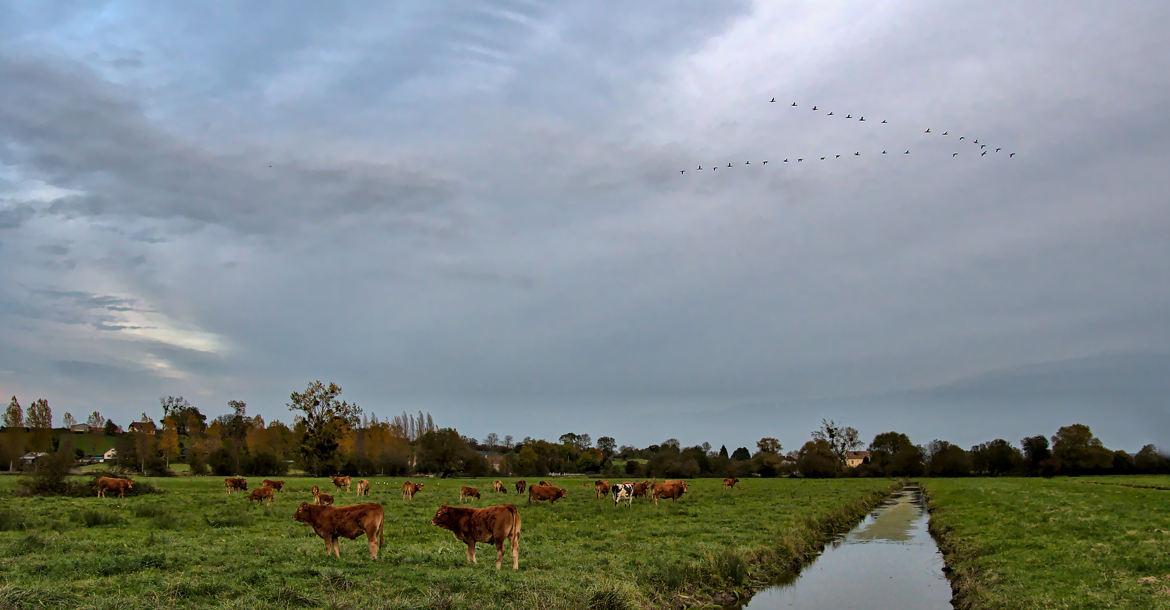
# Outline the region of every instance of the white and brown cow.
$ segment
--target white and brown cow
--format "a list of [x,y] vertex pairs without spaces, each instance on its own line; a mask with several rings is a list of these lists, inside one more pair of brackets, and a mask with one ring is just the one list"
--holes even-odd
[[632,506],[633,493],[635,484],[631,482],[627,482],[623,483],[615,483],[611,484],[610,488],[616,507],[623,500],[627,501],[628,506]]

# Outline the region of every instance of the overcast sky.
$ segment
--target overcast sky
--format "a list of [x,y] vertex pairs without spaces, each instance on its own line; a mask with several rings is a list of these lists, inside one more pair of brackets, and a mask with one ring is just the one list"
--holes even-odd
[[99,410],[124,425],[144,411],[157,418],[162,394],[183,395],[214,417],[239,398],[267,419],[292,420],[284,402],[313,379],[338,382],[347,398],[380,416],[422,409],[468,436],[556,437],[571,430],[640,445],[669,439],[734,447],[773,435],[795,450],[823,416],[857,427],[865,440],[890,429],[961,444],[1055,432],[1060,425],[1085,422],[1112,448],[1170,442],[1170,43],[1170,5],[1161,2],[601,3],[109,3],[0,0],[0,394],[49,399],[56,417]]

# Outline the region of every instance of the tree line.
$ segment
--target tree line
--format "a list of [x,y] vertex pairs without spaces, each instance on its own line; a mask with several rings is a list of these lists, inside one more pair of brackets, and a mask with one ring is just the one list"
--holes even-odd
[[[555,441],[488,434],[481,441],[460,435],[456,429],[437,427],[428,413],[403,413],[383,422],[342,398],[338,384],[313,381],[301,392],[292,392],[286,405],[293,416],[292,425],[248,415],[245,401],[229,400],[226,413],[212,419],[180,395],[160,398],[161,419],[157,423],[145,413],[126,433],[96,411],[86,420],[93,434],[113,435],[119,469],[156,475],[170,474],[172,462],[187,463],[192,474],[243,475],[284,475],[292,466],[314,475],[394,476],[416,474],[486,476],[491,474],[540,477],[563,472],[635,478],[747,477],[751,476],[862,477],[1039,475],[1125,473],[1170,473],[1170,459],[1151,444],[1134,453],[1107,449],[1083,423],[1061,427],[1051,438],[1041,435],[1022,438],[1018,447],[1000,438],[965,449],[941,439],[915,445],[907,435],[894,431],[880,433],[866,445],[854,428],[825,419],[799,449],[785,453],[777,438],[762,437],[753,448],[715,449],[708,443],[685,447],[675,438],[645,447],[619,446],[613,437],[566,432]],[[70,443],[59,443],[53,434],[51,410],[44,398],[33,401],[26,413],[14,395],[6,411],[0,438],[0,466],[17,467],[16,460],[27,451],[75,451]],[[73,418],[67,412],[65,422],[72,426]]]

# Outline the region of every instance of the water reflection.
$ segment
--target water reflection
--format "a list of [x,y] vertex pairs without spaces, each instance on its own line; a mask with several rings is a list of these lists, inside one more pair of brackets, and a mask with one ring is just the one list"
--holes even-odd
[[887,500],[851,531],[829,544],[820,557],[797,576],[759,593],[746,605],[753,610],[772,608],[882,608],[929,609],[950,607],[951,590],[942,570],[942,557],[927,530],[928,517],[921,491],[916,487],[908,486]]

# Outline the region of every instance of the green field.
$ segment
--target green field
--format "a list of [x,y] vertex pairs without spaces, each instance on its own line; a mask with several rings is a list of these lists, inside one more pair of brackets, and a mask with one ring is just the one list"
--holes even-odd
[[1107,484],[1137,487],[1141,487],[1170,490],[1170,475],[1105,475],[1101,476],[1087,476],[1073,479],[1079,481],[1100,484]]
[[[846,527],[861,517],[893,483],[887,480],[752,479],[741,482],[742,490],[724,492],[716,479],[696,480],[681,501],[654,506],[642,500],[615,509],[611,500],[596,501],[582,479],[555,479],[569,494],[557,503],[528,506],[513,494],[501,498],[489,493],[490,480],[414,479],[426,485],[411,504],[400,500],[401,478],[373,478],[371,499],[386,506],[385,544],[378,560],[368,559],[364,539],[342,542],[340,560],[326,558],[322,541],[290,517],[313,483],[326,487],[326,479],[292,478],[271,508],[250,505],[242,494],[226,495],[220,477],[145,478],[165,493],[124,498],[7,497],[0,516],[0,570],[0,607],[230,606],[252,608],[298,606],[361,607],[501,606],[563,608],[697,604],[746,592],[794,568],[825,541],[824,531]],[[472,505],[517,503],[522,519],[519,572],[494,570],[494,548],[480,544],[478,565],[467,564],[461,542],[428,522],[441,502],[456,503],[461,484],[476,484],[485,497]],[[18,481],[5,476],[0,483],[6,495]],[[355,503],[356,497],[340,492],[337,505]]]
[[1093,477],[1089,478],[1004,478],[936,479],[924,481],[931,507],[931,530],[939,541],[958,590],[955,602],[959,608],[1139,608],[1170,607],[1170,492],[1155,489],[1087,483],[1091,480],[1128,483],[1145,483],[1141,477]]

